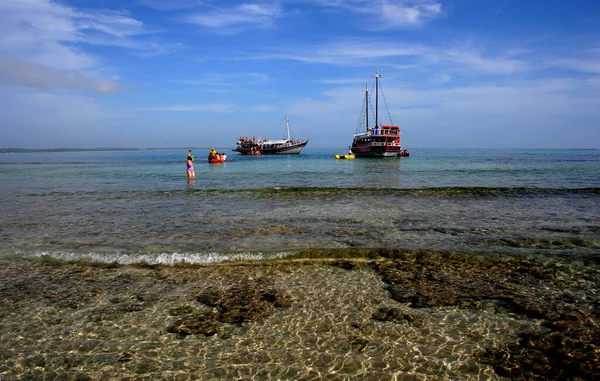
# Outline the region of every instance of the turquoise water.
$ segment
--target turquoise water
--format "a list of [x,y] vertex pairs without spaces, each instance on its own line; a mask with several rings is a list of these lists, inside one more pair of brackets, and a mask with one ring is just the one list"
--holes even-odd
[[229,161],[224,164],[208,164],[204,159],[208,150],[196,149],[196,179],[191,181],[185,177],[186,150],[92,152],[39,152],[0,155],[1,252],[6,255],[49,255],[65,258],[87,257],[102,261],[199,262],[287,255],[305,249],[340,248],[390,248],[458,251],[490,251],[514,253],[581,253],[598,254],[600,245],[600,150],[491,150],[413,149],[409,158],[334,160],[335,150],[306,148],[301,155],[273,156],[244,156],[228,151]]
[[[228,154],[229,161],[223,165],[208,165],[204,160],[209,150],[195,150],[197,178],[192,186],[197,189],[255,189],[279,186],[360,188],[405,188],[472,187],[527,187],[564,189],[596,187],[600,184],[600,150],[491,150],[413,149],[411,157],[388,160],[360,160],[346,161],[333,159],[336,150],[309,148],[299,155],[265,156],[245,156],[219,149]],[[1,192],[13,190],[46,191],[115,191],[172,190],[186,189],[181,174],[185,174],[185,150],[166,151],[29,153],[0,155]]]

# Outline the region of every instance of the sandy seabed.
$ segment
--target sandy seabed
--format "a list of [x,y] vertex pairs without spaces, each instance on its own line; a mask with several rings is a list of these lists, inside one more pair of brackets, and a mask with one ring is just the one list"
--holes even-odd
[[480,256],[454,253],[383,251],[363,256],[280,260],[267,262],[218,264],[199,266],[127,266],[13,257],[0,260],[0,374],[2,380],[144,380],[149,379],[182,380],[238,379],[243,380],[470,380],[534,379],[591,380],[600,378],[600,267],[597,258],[525,258]]

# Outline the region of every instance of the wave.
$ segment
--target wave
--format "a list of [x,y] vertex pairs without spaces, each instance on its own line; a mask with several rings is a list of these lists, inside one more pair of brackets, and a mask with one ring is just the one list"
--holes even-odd
[[[260,264],[287,262],[325,262],[343,264],[354,266],[358,263],[385,260],[413,261],[418,258],[431,257],[443,259],[457,256],[482,260],[492,260],[513,258],[526,259],[544,258],[552,261],[563,259],[570,262],[574,260],[584,260],[593,263],[600,264],[600,257],[595,253],[578,252],[570,253],[511,253],[485,250],[481,251],[454,251],[431,249],[368,248],[313,248],[293,251],[224,253],[215,252],[199,253],[146,253],[142,254],[102,253],[81,253],[62,251],[49,252],[44,251],[16,254],[16,257],[65,262],[72,262],[105,265],[180,266],[184,267],[202,265],[251,263]],[[15,254],[9,256],[15,257]]]
[[69,262],[85,262],[126,265],[138,264],[155,265],[194,265],[218,263],[246,261],[255,261],[281,259],[294,254],[286,251],[269,253],[255,252],[225,253],[212,252],[204,253],[156,253],[134,254],[112,253],[81,253],[62,251],[51,252],[49,251],[40,251],[21,255],[25,257],[46,258]]

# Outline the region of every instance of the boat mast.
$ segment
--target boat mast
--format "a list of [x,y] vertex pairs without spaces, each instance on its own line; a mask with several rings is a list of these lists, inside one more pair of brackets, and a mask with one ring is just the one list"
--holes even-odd
[[368,127],[368,85],[366,85],[365,92],[365,104],[366,108],[365,112],[366,122],[365,127],[365,131],[367,131]]
[[288,117],[289,116],[285,115],[286,122],[287,136],[287,137],[288,142],[291,138],[290,137],[290,129]]
[[382,77],[378,74],[378,70],[376,70],[375,81],[376,79],[376,97],[375,116],[375,128],[378,128],[379,124],[378,117],[378,79]]

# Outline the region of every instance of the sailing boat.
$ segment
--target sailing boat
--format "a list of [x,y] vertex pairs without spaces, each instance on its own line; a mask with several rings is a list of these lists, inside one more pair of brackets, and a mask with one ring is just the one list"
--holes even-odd
[[369,90],[367,85],[365,89],[364,114],[364,126],[360,122],[354,135],[351,148],[351,152],[357,157],[388,157],[409,156],[409,152],[402,149],[400,136],[401,134],[400,127],[395,125],[380,125],[378,110],[379,80],[381,77],[376,70],[375,79],[375,122],[374,127],[370,127],[368,117],[369,107]]
[[242,137],[237,141],[236,146],[233,150],[245,155],[279,154],[300,154],[302,150],[308,142],[308,140],[293,139],[291,136],[289,120],[287,114],[285,117],[287,134],[287,138],[276,140],[256,138]]

